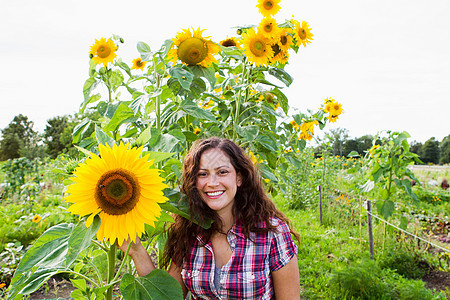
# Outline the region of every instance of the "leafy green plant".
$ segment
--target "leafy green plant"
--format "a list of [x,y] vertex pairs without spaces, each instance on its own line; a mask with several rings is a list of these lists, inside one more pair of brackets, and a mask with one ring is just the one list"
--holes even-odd
[[[376,186],[380,201],[376,202],[378,212],[386,219],[391,216],[395,208],[392,196],[399,190],[404,192],[415,202],[419,201],[416,195],[411,188],[411,180],[419,181],[407,166],[415,162],[420,162],[418,155],[409,151],[409,145],[406,139],[411,136],[406,132],[395,132],[387,131],[388,136],[381,138],[381,145],[376,144],[368,151],[366,155],[368,171],[367,172],[368,180],[363,187],[363,191],[369,191]],[[376,136],[374,142],[380,137]]]

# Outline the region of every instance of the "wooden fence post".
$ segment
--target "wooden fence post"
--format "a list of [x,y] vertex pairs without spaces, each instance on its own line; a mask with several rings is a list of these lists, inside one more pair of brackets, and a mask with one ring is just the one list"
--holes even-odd
[[367,207],[368,226],[369,240],[369,246],[371,258],[373,261],[374,257],[374,253],[373,236],[372,224],[371,205],[371,201],[369,200],[366,201]]
[[322,214],[322,195],[321,190],[322,192],[321,186],[320,184],[317,188],[319,192],[319,210],[320,224],[323,225]]

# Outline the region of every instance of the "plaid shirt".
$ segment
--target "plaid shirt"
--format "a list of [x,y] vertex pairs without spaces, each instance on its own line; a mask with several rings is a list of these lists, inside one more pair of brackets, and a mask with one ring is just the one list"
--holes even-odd
[[[276,231],[271,231],[264,233],[250,233],[250,239],[246,239],[243,234],[242,227],[236,223],[228,233],[227,238],[232,250],[231,259],[221,268],[220,289],[216,289],[214,283],[214,276],[215,260],[212,245],[210,241],[205,244],[201,235],[199,235],[189,251],[189,260],[183,264],[182,273],[183,280],[194,299],[275,299],[271,272],[284,267],[297,252],[297,247],[294,243],[290,234],[289,227],[279,219],[275,218],[270,221],[276,226]],[[267,224],[261,224],[260,228],[264,228]]]

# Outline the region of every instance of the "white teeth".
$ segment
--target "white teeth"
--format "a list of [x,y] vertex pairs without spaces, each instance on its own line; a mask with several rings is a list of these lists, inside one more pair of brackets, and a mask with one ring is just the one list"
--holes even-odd
[[216,192],[211,192],[205,193],[209,196],[217,196],[223,193],[223,191],[218,191]]

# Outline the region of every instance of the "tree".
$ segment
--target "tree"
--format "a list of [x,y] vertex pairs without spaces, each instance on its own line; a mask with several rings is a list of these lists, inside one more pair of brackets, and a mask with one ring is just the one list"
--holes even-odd
[[3,160],[11,159],[20,157],[20,149],[26,146],[29,146],[32,141],[36,133],[32,128],[33,126],[33,122],[28,120],[28,117],[19,114],[11,121],[7,127],[2,130],[2,139],[0,142],[0,159]]
[[449,164],[450,162],[450,135],[446,136],[440,143],[440,164]]
[[439,141],[435,140],[435,137],[431,138],[425,142],[420,151],[420,159],[425,163],[431,163],[438,164],[439,162],[440,152],[439,145]]
[[69,120],[67,116],[58,116],[47,120],[47,124],[44,130],[44,142],[47,146],[46,152],[53,158],[55,158],[61,153],[63,153],[66,148],[66,146],[63,142],[62,138],[64,131],[69,125]]
[[421,149],[423,146],[423,144],[414,140],[414,141],[410,143],[410,152],[414,153],[420,156]]
[[[366,152],[372,147],[373,139],[374,137],[371,135],[365,135],[355,139],[346,140],[343,147],[343,155],[346,156],[352,151],[356,151],[362,157],[364,157]],[[378,139],[376,143],[378,143],[379,145],[379,143]]]
[[344,144],[345,142],[348,138],[348,130],[344,128],[337,128],[335,129],[331,129],[329,133],[326,134],[326,140],[327,140],[331,143],[333,151],[333,155],[337,155],[342,156],[343,154]]

